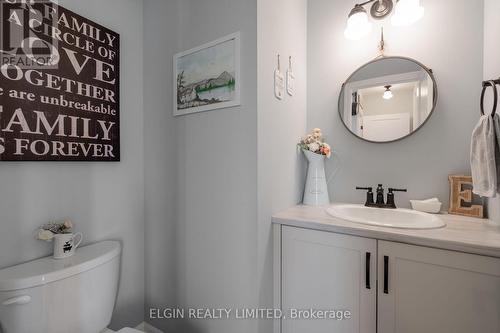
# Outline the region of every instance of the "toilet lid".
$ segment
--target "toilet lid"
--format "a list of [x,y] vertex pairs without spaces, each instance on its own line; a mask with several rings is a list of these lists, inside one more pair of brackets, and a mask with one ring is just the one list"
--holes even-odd
[[56,260],[51,257],[47,257],[0,270],[0,292],[11,291],[33,288],[42,285],[48,284],[57,281],[79,274],[97,267],[110,261],[119,255],[121,251],[121,243],[114,241],[106,241],[86,246],[78,249],[74,256],[61,260]]
[[136,329],[128,328],[124,328],[120,330],[116,333],[145,333]]

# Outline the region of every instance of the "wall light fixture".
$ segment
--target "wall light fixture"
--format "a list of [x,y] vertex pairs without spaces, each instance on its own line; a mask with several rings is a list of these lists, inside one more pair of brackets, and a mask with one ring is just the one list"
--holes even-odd
[[[369,19],[367,11],[364,7],[371,3],[370,14],[373,19],[380,20],[385,18],[394,12],[391,21],[394,26],[408,26],[420,20],[424,15],[424,7],[420,5],[420,0],[370,0],[365,2],[355,5],[348,15],[347,26],[344,33],[346,38],[352,40],[358,40],[369,34],[372,29],[372,25]],[[394,7],[394,1],[396,1],[396,5]]]

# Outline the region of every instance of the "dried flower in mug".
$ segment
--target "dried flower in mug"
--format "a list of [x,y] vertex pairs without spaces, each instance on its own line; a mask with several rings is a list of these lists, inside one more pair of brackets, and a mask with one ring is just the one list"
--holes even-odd
[[51,222],[42,226],[38,231],[36,238],[40,240],[47,241],[52,241],[54,235],[61,234],[69,234],[73,232],[74,225],[72,221],[67,219],[62,222]]

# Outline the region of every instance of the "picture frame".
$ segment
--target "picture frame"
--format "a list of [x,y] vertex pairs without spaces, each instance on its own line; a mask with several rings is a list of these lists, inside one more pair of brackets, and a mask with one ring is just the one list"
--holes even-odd
[[241,52],[240,48],[241,40],[240,31],[189,50],[175,54],[173,58],[173,116],[179,116],[225,108],[233,107],[241,105],[241,91],[240,60]]

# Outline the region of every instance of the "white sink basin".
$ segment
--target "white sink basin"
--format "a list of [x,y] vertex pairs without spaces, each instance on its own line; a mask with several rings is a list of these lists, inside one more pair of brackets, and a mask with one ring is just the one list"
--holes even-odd
[[434,229],[446,226],[445,222],[437,216],[425,213],[407,209],[387,209],[366,207],[361,205],[343,204],[338,204],[330,207],[326,210],[329,215],[341,219],[357,223],[394,228],[409,229]]

